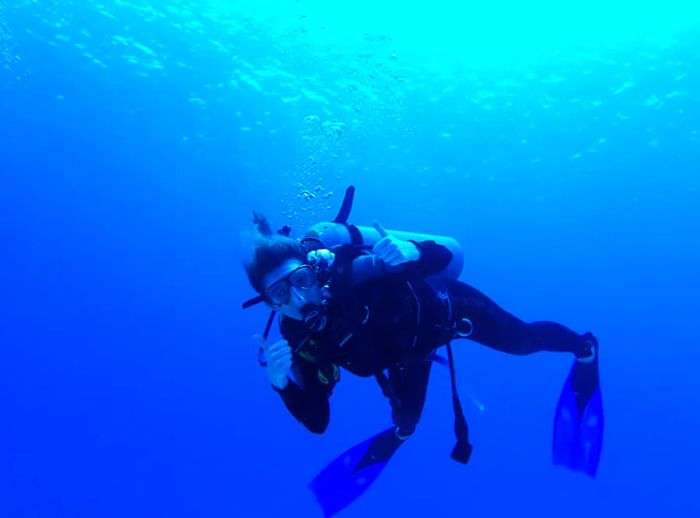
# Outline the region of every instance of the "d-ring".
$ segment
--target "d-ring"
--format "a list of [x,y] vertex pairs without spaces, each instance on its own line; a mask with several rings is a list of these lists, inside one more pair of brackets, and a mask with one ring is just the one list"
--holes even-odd
[[470,336],[473,332],[473,325],[470,319],[464,317],[458,322],[457,322],[455,327],[456,331],[456,335],[461,338],[465,338]]

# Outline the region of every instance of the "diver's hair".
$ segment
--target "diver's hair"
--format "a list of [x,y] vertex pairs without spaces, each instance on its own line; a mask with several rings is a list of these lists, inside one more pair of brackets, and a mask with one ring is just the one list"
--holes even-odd
[[273,234],[271,227],[268,220],[265,216],[254,211],[253,214],[253,224],[255,225],[256,229],[261,235],[268,236],[272,236]]
[[299,242],[285,235],[273,232],[268,221],[263,215],[253,212],[253,222],[256,228],[256,235],[254,241],[252,259],[244,264],[250,284],[259,294],[264,295],[264,286],[263,281],[264,277],[289,259],[305,260],[306,256],[304,249]]

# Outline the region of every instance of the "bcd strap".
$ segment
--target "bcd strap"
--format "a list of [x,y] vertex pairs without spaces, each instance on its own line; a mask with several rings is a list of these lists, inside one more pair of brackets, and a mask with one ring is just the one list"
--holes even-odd
[[338,222],[342,225],[347,229],[350,236],[351,241],[350,245],[360,246],[364,244],[364,240],[362,235],[358,228],[355,225],[344,222]]
[[454,428],[457,442],[451,454],[452,459],[463,464],[467,464],[470,458],[473,448],[469,441],[469,433],[468,426],[459,397],[456,386],[456,379],[453,354],[450,342],[446,344],[447,349],[450,373],[453,406],[455,417]]

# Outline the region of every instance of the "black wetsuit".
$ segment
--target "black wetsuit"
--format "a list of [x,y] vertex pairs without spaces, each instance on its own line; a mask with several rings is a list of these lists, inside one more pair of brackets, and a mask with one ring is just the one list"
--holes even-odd
[[586,355],[589,345],[584,336],[554,322],[525,323],[502,309],[482,293],[461,281],[442,279],[436,276],[451,260],[451,252],[431,241],[416,243],[420,251],[420,259],[394,270],[384,267],[385,272],[357,284],[353,283],[352,261],[357,257],[348,249],[340,253],[333,274],[332,294],[327,313],[327,324],[322,331],[311,332],[302,322],[283,317],[280,326],[282,335],[292,347],[295,379],[279,392],[288,410],[312,432],[324,433],[329,421],[329,398],[343,368],[362,377],[377,376],[391,402],[393,419],[402,434],[412,434],[423,410],[431,365],[430,357],[433,351],[456,337],[467,335],[469,339],[504,352],[521,355],[542,351],[558,351]]

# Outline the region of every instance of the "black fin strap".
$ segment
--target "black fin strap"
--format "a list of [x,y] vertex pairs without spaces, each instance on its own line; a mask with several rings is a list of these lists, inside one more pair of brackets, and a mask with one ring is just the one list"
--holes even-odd
[[457,442],[451,454],[452,459],[463,464],[467,464],[470,458],[473,448],[469,441],[469,433],[468,426],[459,397],[456,386],[456,379],[453,354],[451,344],[446,344],[448,355],[453,406],[455,417],[454,428]]

